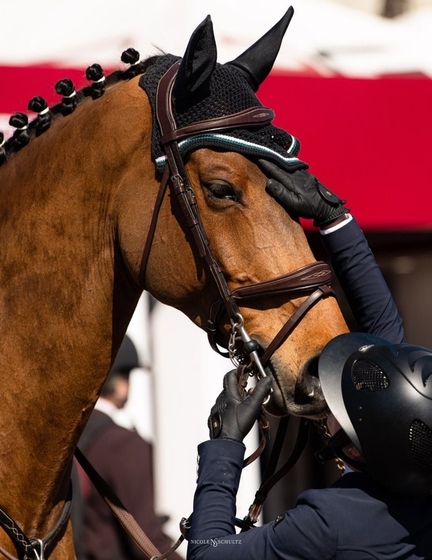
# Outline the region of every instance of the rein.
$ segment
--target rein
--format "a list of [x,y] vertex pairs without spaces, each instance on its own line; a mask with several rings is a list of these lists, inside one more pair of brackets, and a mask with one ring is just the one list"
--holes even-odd
[[[266,376],[264,368],[273,354],[286,339],[309,310],[321,299],[335,295],[331,287],[331,269],[325,262],[316,262],[295,271],[274,279],[239,288],[231,291],[217,261],[210,248],[202,223],[194,194],[178,146],[178,140],[206,132],[226,131],[241,127],[249,128],[262,126],[271,123],[275,113],[270,109],[263,107],[253,107],[228,116],[200,121],[178,129],[173,113],[172,104],[172,92],[180,61],[176,61],[160,79],[157,89],[156,104],[156,116],[161,132],[161,139],[167,159],[143,253],[140,270],[141,283],[144,287],[146,269],[156,227],[159,212],[166,190],[169,184],[190,229],[195,246],[201,258],[204,259],[219,291],[220,299],[212,305],[207,327],[207,331],[210,344],[218,353],[229,357],[235,366],[246,365],[250,375],[256,374],[258,378]],[[264,296],[276,296],[281,294],[288,295],[292,299],[304,296],[309,296],[289,319],[276,336],[260,358],[258,354],[259,344],[247,334],[238,304],[244,305]],[[223,310],[227,313],[231,324],[231,331],[227,353],[222,352],[216,344],[217,325]],[[238,343],[242,343],[241,350]]]
[[[180,535],[176,542],[164,554],[159,551],[108,484],[92,465],[79,448],[75,448],[75,457],[124,530],[134,541],[138,548],[152,560],[164,560],[172,554],[188,536],[190,525],[190,518],[183,517],[180,522]],[[235,524],[243,531],[251,529],[257,521],[269,492],[277,482],[291,470],[299,458],[307,442],[310,424],[310,420],[301,417],[296,441],[289,457],[277,472],[276,467],[287,431],[290,417],[286,416],[281,419],[266,470],[262,481],[246,517],[242,519],[235,518]],[[244,468],[259,456],[258,450],[244,461]],[[260,418],[260,427],[266,434],[268,430],[268,424]],[[2,549],[0,550],[8,560],[18,560]],[[36,555],[34,560],[43,559],[43,556]],[[244,385],[240,379],[240,384],[244,389]]]
[[281,419],[279,425],[274,442],[268,464],[264,473],[263,479],[255,495],[254,500],[249,509],[247,516],[242,520],[236,520],[236,524],[244,530],[252,528],[257,521],[262,510],[263,505],[270,491],[276,483],[280,481],[294,466],[300,457],[306,445],[308,439],[311,420],[303,418],[300,419],[296,441],[289,457],[281,467],[276,471],[277,464],[287,431],[290,417],[286,416]]
[[120,524],[129,536],[133,539],[135,543],[142,552],[147,555],[150,560],[163,560],[178,548],[185,538],[182,526],[183,519],[180,525],[182,534],[169,550],[162,554],[156,547],[142,529],[134,518],[111,488],[80,450],[81,449],[75,448],[75,456],[83,469]]

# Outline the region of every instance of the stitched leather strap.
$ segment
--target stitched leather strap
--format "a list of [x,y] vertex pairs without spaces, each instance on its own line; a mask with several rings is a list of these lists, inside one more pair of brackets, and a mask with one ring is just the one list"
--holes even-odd
[[[67,498],[61,514],[57,522],[53,528],[43,539],[39,539],[32,537],[27,537],[19,525],[2,509],[0,509],[0,525],[7,534],[21,555],[29,559],[34,558],[36,559],[42,555],[49,553],[50,548],[54,545],[69,519],[72,501],[72,485],[70,484]],[[0,553],[6,557],[13,560],[17,560],[4,549],[0,547]]]
[[[324,262],[318,261],[287,274],[274,279],[235,289],[231,295],[240,306],[253,307],[253,302],[259,298],[283,295],[289,300],[313,294],[319,288],[324,288],[315,294],[311,300],[307,300],[288,321],[278,334],[265,354],[266,362],[261,359],[264,365],[275,351],[282,343],[307,311],[322,298],[335,295],[330,286],[332,275],[330,267]],[[217,345],[216,341],[217,329],[223,310],[222,300],[218,300],[212,305],[207,326],[208,341],[214,350],[222,355],[227,355]]]
[[208,133],[212,132],[225,131],[231,129],[236,129],[240,127],[247,127],[262,126],[271,123],[276,114],[270,109],[261,107],[253,107],[228,116],[224,116],[219,118],[204,120],[185,127],[172,130],[162,135],[161,141],[164,144],[174,141],[178,141],[184,138],[192,136],[203,132]]
[[139,284],[145,290],[145,278],[147,267],[149,257],[153,240],[154,237],[160,210],[167,187],[169,176],[169,167],[166,165],[160,185],[152,216],[142,257],[141,262],[139,276]]
[[264,297],[275,296],[283,294],[293,299],[307,295],[314,291],[317,287],[331,283],[332,274],[328,265],[324,262],[319,261],[308,265],[285,275],[280,276],[273,279],[248,286],[241,287],[233,290],[232,295],[239,304],[246,305],[248,301]]
[[324,297],[333,296],[335,297],[335,294],[331,287],[327,286],[321,286],[310,295],[294,313],[278,333],[267,348],[261,358],[261,361],[264,367],[267,363],[275,351],[285,340],[301,320],[306,313]]
[[[259,517],[264,503],[272,487],[291,470],[301,455],[304,449],[308,439],[310,424],[310,420],[301,417],[299,425],[296,442],[289,457],[279,470],[273,469],[265,473],[263,480],[255,495],[254,501],[251,505],[247,517],[242,521],[246,524],[246,528],[252,527],[257,521]],[[276,462],[279,457],[288,424],[288,420],[282,418],[280,422],[275,442],[272,450],[271,459],[271,467],[276,466]]]

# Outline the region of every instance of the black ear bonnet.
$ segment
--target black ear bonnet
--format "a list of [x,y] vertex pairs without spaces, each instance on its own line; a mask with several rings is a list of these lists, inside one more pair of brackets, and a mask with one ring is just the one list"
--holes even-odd
[[[264,107],[258,99],[247,75],[239,65],[244,62],[241,57],[232,63],[220,64],[215,61],[216,53],[210,18],[207,18],[194,33],[185,55],[191,58],[190,65],[184,57],[182,66],[191,67],[187,84],[183,88],[176,83],[173,96],[173,113],[178,129],[201,121],[230,115],[252,107]],[[271,160],[287,170],[307,169],[307,165],[297,158],[300,147],[298,140],[283,130],[270,124],[259,127],[243,128],[215,133],[201,133],[179,141],[179,151],[182,156],[197,148],[205,147],[237,152],[247,156]],[[169,54],[160,57],[140,78],[140,86],[147,92],[155,118],[156,91],[160,79],[165,73],[180,57]],[[159,128],[153,117],[152,157],[160,170],[165,166],[165,157]],[[201,73],[205,70],[207,74],[196,87],[188,87],[194,75],[194,62],[200,56],[204,57],[201,63]],[[192,47],[198,48],[200,42],[205,29],[206,50],[212,54],[195,54],[195,60],[190,52]],[[273,64],[272,60],[266,69],[259,79],[266,75]],[[200,72],[195,70],[196,79],[200,79]],[[202,33],[196,38],[198,29]]]

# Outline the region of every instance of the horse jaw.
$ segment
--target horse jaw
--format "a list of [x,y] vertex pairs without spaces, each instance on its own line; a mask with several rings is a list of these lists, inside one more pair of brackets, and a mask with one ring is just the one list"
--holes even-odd
[[[189,156],[187,164],[188,173],[209,245],[231,290],[269,280],[296,270],[315,261],[301,225],[290,218],[286,213],[265,191],[266,178],[254,163],[238,153],[198,149]],[[165,197],[148,264],[146,285],[157,299],[179,309],[201,328],[207,327],[212,305],[220,298],[213,279],[197,250],[188,227],[171,197]],[[326,408],[316,376],[316,358],[330,339],[348,330],[334,298],[328,298],[320,301],[308,311],[287,339],[272,357],[267,369],[274,379],[274,389],[268,408],[275,415],[292,414],[318,418],[325,414]],[[265,349],[306,298],[300,298],[290,301],[283,295],[262,298],[251,307],[240,307],[247,333]],[[231,324],[225,314],[218,324],[218,344],[227,347]]]

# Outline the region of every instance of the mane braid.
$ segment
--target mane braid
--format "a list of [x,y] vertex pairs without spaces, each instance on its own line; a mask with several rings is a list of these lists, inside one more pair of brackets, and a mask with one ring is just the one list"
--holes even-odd
[[[17,129],[10,138],[3,142],[0,141],[0,166],[6,163],[11,156],[19,151],[25,146],[34,138],[45,132],[49,127],[52,121],[62,116],[66,117],[69,114],[85,99],[89,97],[96,99],[101,96],[106,89],[121,81],[129,80],[146,72],[147,69],[155,63],[157,59],[165,53],[160,54],[151,56],[141,61],[132,63],[131,66],[124,70],[116,70],[106,76],[103,89],[94,83],[86,86],[76,92],[76,95],[73,108],[69,111],[65,110],[65,106],[63,100],[51,108],[49,108],[48,116],[43,121],[43,126],[39,114],[32,121],[28,122],[26,129],[24,130]],[[139,58],[139,54],[131,48],[122,55],[122,61],[127,62],[130,60],[134,60],[136,56]],[[29,110],[35,110],[34,106],[38,106],[43,102],[42,98],[33,98],[29,103]],[[95,64],[89,67],[87,77],[91,79],[95,72],[95,68],[100,66]],[[22,113],[17,113],[10,118],[16,121],[27,116]],[[0,132],[0,140],[3,140],[3,133]]]

